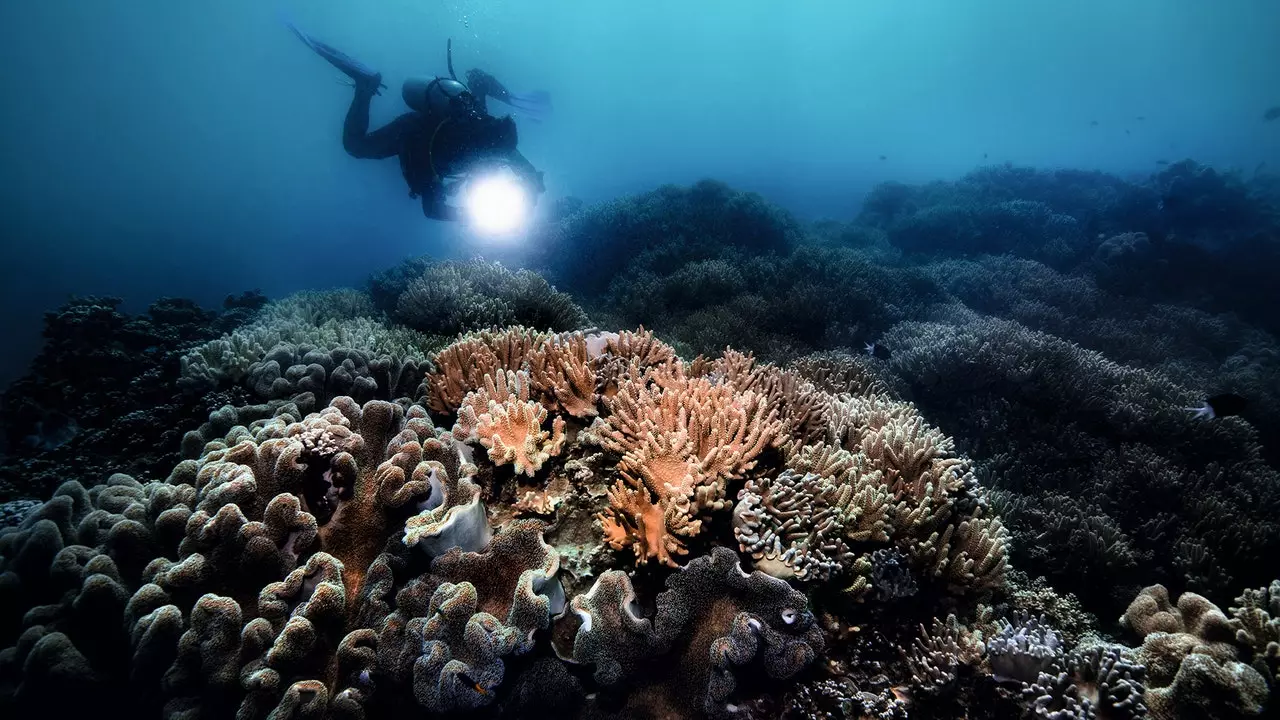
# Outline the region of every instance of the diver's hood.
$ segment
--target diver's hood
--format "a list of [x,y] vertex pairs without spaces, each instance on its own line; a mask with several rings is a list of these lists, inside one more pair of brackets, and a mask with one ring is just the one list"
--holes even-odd
[[429,114],[453,115],[470,112],[475,100],[466,85],[454,79],[435,77],[433,78],[410,78],[403,83],[402,96],[407,106],[416,111]]

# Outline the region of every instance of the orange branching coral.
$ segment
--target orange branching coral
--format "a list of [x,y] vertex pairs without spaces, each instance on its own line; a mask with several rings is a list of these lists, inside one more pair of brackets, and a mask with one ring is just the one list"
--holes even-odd
[[742,477],[755,467],[758,455],[776,439],[784,428],[775,411],[769,411],[765,398],[751,391],[739,392],[732,386],[686,375],[678,361],[660,370],[653,369],[644,374],[644,380],[625,383],[616,396],[608,399],[607,406],[611,412],[602,439],[606,448],[625,456],[619,468],[635,475],[669,478],[674,460],[690,469],[696,480],[693,486],[713,486],[698,503],[701,509],[723,510],[724,483],[729,479]]
[[483,387],[484,378],[500,370],[518,371],[524,367],[536,348],[546,340],[547,334],[521,327],[515,327],[499,332],[486,331],[463,336],[434,357],[435,370],[426,377],[424,384],[431,411],[450,414],[460,406],[467,393]]
[[636,331],[624,331],[605,335],[605,349],[607,353],[620,358],[637,361],[642,368],[665,364],[677,359],[675,350],[669,345],[657,339],[651,331],[647,331],[642,326]]
[[591,363],[587,337],[578,331],[551,337],[533,350],[530,356],[530,376],[533,385],[551,410],[562,410],[576,418],[588,418],[597,415],[597,379]]
[[[644,527],[646,532],[621,534],[612,531],[610,542],[615,547],[634,545],[639,563],[654,556],[671,565],[669,546],[683,547],[666,533],[695,535],[701,524],[693,518],[699,512],[724,510],[732,504],[724,495],[727,481],[742,477],[754,468],[760,453],[777,438],[783,427],[763,396],[706,378],[689,377],[678,360],[642,373],[634,360],[628,375],[642,379],[624,382],[616,395],[605,400],[610,413],[598,436],[603,447],[622,456],[618,466],[622,480],[611,497],[619,499],[600,515],[607,528]],[[650,529],[658,516],[666,520],[663,534]]]
[[757,364],[753,355],[727,349],[721,357],[709,360],[701,355],[690,364],[689,374],[696,377],[706,376],[728,383],[740,391],[752,391],[766,398],[769,408],[776,411],[784,424],[783,431],[777,436],[776,443],[798,442],[804,444],[818,442],[825,438],[831,409],[829,396],[795,373],[770,364]]
[[463,400],[453,432],[455,438],[469,442],[477,441],[487,449],[489,459],[498,465],[512,463],[516,472],[533,476],[548,458],[559,454],[565,442],[563,418],[555,417],[550,433],[541,428],[549,413],[545,407],[529,399],[529,382],[527,373],[506,371],[484,376],[484,389],[471,392]]
[[610,507],[601,516],[605,543],[618,550],[630,547],[635,551],[638,565],[651,558],[673,567],[677,566],[673,556],[688,554],[685,546],[676,536],[693,537],[701,530],[701,522],[679,508],[667,497],[654,503],[645,488],[638,488],[619,480],[608,492]]

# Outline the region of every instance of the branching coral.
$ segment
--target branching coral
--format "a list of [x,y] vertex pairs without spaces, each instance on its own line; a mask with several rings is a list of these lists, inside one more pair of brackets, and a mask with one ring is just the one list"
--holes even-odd
[[607,540],[614,548],[634,547],[638,563],[653,557],[674,566],[672,555],[684,552],[682,543],[673,535],[695,535],[700,527],[696,514],[726,509],[725,488],[728,480],[742,477],[756,465],[756,457],[777,438],[783,427],[763,396],[752,391],[738,392],[728,384],[688,376],[678,361],[641,373],[635,360],[629,376],[636,379],[620,385],[617,394],[604,399],[610,413],[598,435],[603,448],[621,456],[618,480],[610,494],[618,501],[602,515]]
[[451,336],[459,333],[512,325],[525,325],[544,330],[570,330],[584,326],[587,321],[586,315],[568,295],[557,291],[541,276],[529,270],[510,271],[496,263],[474,260],[463,262],[446,261],[434,264],[408,261],[422,266],[420,272],[403,286],[389,310],[397,321],[417,330],[434,334]]
[[1247,590],[1236,599],[1237,606],[1230,608],[1231,626],[1236,632],[1236,643],[1249,647],[1254,655],[1254,667],[1273,678],[1272,685],[1280,684],[1280,580],[1271,582],[1270,587]]
[[542,425],[547,417],[547,410],[540,404],[529,399],[529,383],[526,374],[508,372],[485,376],[485,389],[469,393],[463,400],[453,432],[455,439],[468,442],[478,442],[488,449],[488,458],[497,465],[512,463],[515,472],[533,476],[550,456],[558,455],[564,444],[564,421],[558,417],[553,420],[551,432],[543,430]]
[[981,589],[1000,585],[1007,563],[1006,535],[1000,523],[984,514],[985,501],[966,460],[955,455],[950,439],[924,422],[910,405],[876,395],[829,398],[830,412],[822,443],[789,447],[786,471],[774,478],[749,479],[740,494],[734,515],[735,533],[742,549],[752,554],[762,569],[781,577],[825,579],[833,574],[844,576],[850,595],[858,598],[870,590],[871,553],[889,543],[905,554],[917,569],[955,589]]
[[1064,662],[1066,668],[1060,671],[1056,668],[1039,674],[1038,679],[1024,686],[1023,695],[1031,704],[1034,717],[1056,720],[1089,720],[1093,718],[1113,718],[1117,720],[1134,720],[1147,716],[1147,709],[1143,702],[1145,667],[1125,658],[1122,647],[1095,645],[1073,652]]
[[788,469],[775,479],[765,478],[749,481],[739,495],[740,500],[734,511],[735,534],[743,550],[757,559],[757,566],[776,576],[822,580],[853,566],[858,554],[849,546],[861,542],[889,540],[886,531],[890,495],[880,486],[878,473],[866,480],[851,467],[855,480],[836,480],[812,473],[799,475]]
[[960,675],[972,672],[982,659],[983,647],[981,635],[962,625],[954,615],[949,615],[945,621],[935,618],[930,628],[920,627],[920,632],[907,654],[908,666],[913,674],[913,685],[927,692],[938,693],[950,689]]

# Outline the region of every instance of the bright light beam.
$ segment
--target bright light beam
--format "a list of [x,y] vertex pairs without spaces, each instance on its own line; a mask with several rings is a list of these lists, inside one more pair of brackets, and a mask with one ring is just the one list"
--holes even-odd
[[469,183],[463,199],[463,205],[472,226],[484,234],[498,235],[512,233],[523,227],[528,216],[529,204],[525,190],[512,173],[506,169],[480,177]]

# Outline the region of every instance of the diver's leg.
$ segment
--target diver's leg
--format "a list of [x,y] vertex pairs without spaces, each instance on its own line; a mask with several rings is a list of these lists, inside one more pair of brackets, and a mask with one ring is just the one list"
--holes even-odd
[[381,159],[391,157],[399,153],[401,143],[401,132],[407,123],[406,116],[402,116],[391,123],[371,133],[368,133],[370,105],[377,88],[376,82],[358,84],[344,121],[343,132],[343,147],[353,157],[364,159]]

